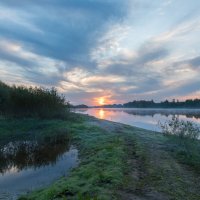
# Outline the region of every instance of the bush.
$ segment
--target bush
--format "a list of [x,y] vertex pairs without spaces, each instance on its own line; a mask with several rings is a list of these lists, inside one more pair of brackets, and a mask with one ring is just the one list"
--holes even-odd
[[181,138],[198,139],[200,135],[200,128],[195,124],[193,122],[181,120],[178,117],[174,116],[173,115],[172,119],[164,123],[163,124],[159,122],[159,127],[160,125],[163,134],[166,135],[175,135]]
[[29,87],[29,88],[22,86],[13,86],[11,87],[1,82],[0,83],[0,110],[1,114],[6,116],[25,117],[34,117],[47,118],[62,117],[66,117],[69,113],[69,103],[64,101],[65,100],[64,96],[58,94],[57,90],[54,88],[49,89],[45,89],[40,87]]
[[200,133],[200,128],[195,124],[191,122],[187,121],[180,120],[179,118],[174,116],[172,119],[167,122],[163,124],[159,123],[160,126],[164,135],[169,136],[167,142],[169,150],[174,154],[171,155],[174,155],[181,163],[189,165],[199,173],[200,171],[200,153],[199,155],[200,149],[200,143],[198,139],[199,139]]

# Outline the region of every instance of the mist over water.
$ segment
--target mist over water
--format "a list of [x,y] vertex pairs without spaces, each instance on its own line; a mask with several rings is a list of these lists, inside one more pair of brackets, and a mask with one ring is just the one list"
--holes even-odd
[[75,113],[76,112],[86,114],[102,119],[123,123],[129,125],[154,131],[161,131],[159,125],[158,127],[158,122],[162,123],[167,121],[171,119],[174,115],[179,117],[181,119],[187,121],[191,121],[199,125],[200,127],[200,109],[147,109],[127,108],[91,108],[87,109],[76,109]]

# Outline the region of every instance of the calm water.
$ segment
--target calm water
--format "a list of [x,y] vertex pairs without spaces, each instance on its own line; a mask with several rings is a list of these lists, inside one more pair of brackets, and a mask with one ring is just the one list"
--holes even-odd
[[173,115],[179,116],[179,118],[185,120],[192,121],[200,125],[200,109],[145,109],[123,108],[104,108],[100,109],[94,108],[90,108],[88,109],[77,109],[76,112],[87,114],[94,116],[101,119],[104,119],[116,122],[120,122],[126,124],[142,128],[155,131],[160,131],[160,129],[158,126],[158,121],[163,122],[164,122],[172,118]]
[[78,162],[78,153],[77,149],[69,145],[69,142],[61,138],[60,140],[56,139],[55,141],[47,139],[43,142],[33,141],[13,141],[3,145],[1,145],[0,150],[0,199],[16,199],[20,195],[26,193],[35,189],[41,188],[50,184],[62,176],[66,176],[69,172],[71,168],[77,166]]

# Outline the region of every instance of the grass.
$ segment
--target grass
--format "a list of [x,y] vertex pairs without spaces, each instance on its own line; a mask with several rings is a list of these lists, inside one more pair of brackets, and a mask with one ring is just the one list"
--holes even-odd
[[113,134],[110,134],[98,127],[85,125],[84,123],[80,123],[68,124],[68,128],[73,136],[74,143],[79,147],[80,151],[81,163],[78,168],[74,170],[68,178],[63,178],[48,188],[40,191],[35,192],[28,196],[20,199],[69,199],[110,199],[114,194],[114,190],[122,184],[124,169],[124,162],[123,158],[125,153],[123,147],[122,143],[122,139]]
[[[199,172],[190,167],[189,157],[185,157],[181,158],[178,153],[182,148],[182,144],[177,141],[175,137],[170,137],[157,133],[125,125],[105,121],[86,116],[75,115],[75,120],[70,121],[60,120],[39,120],[35,119],[19,120],[10,120],[0,119],[0,139],[1,143],[5,142],[14,138],[41,137],[52,136],[62,132],[70,135],[71,141],[79,150],[79,154],[80,162],[78,167],[72,170],[69,176],[60,179],[48,187],[33,192],[20,198],[22,200],[44,200],[48,199],[91,200],[103,200],[118,199],[122,200],[133,199],[159,199],[196,200],[200,199],[200,180]],[[199,142],[195,142],[191,154],[197,153],[199,148]],[[199,162],[199,157],[195,157]],[[197,162],[195,165],[199,166]]]
[[[176,143],[172,143],[171,138],[165,136],[161,134],[141,129],[130,127],[128,127],[122,131],[126,136],[130,146],[134,147],[131,154],[130,149],[128,158],[129,162],[129,168],[127,176],[128,182],[124,189],[132,197],[138,198],[153,199],[175,199],[180,200],[184,199],[187,200],[189,199],[196,200],[200,199],[200,184],[199,182],[200,178],[200,174],[189,165],[185,163],[183,164],[182,160],[176,156],[176,152],[172,152],[171,147]],[[123,199],[124,194],[118,199]],[[181,147],[179,143],[175,144]],[[196,145],[200,145],[199,144],[198,140]],[[175,139],[175,135],[173,139]],[[188,161],[190,160],[184,159]]]
[[168,138],[168,145],[167,147],[168,151],[171,151],[171,154],[180,162],[189,166],[194,170],[197,172],[200,172],[200,153],[199,155],[200,149],[200,143],[198,140],[186,138],[182,138],[175,136],[167,136]]
[[[49,120],[29,119],[1,119],[0,122],[0,144],[5,143],[9,141],[15,140],[20,138],[21,139],[41,139],[47,136],[54,136],[60,132],[67,132],[66,125],[65,127],[65,122],[61,120]],[[59,123],[60,127],[58,129],[58,125]]]
[[163,124],[160,123],[161,129],[162,129],[162,133],[169,139],[168,144],[169,150],[173,153],[172,155],[178,159],[181,163],[189,165],[191,167],[196,170],[200,172],[200,153],[199,155],[200,149],[200,144],[199,140],[200,134],[200,127],[195,124],[195,123],[188,121],[180,120],[177,116],[173,116],[171,120],[168,121]]

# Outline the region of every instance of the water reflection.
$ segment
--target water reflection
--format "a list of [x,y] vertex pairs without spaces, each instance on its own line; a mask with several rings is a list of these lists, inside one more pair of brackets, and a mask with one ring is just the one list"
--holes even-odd
[[172,118],[172,116],[179,116],[180,119],[187,120],[194,122],[200,125],[200,109],[144,109],[122,108],[100,108],[102,109],[95,108],[92,108],[88,109],[77,109],[76,112],[88,114],[94,116],[98,118],[122,123],[135,126],[142,128],[155,131],[160,131],[160,129],[158,126],[158,121],[164,122]]
[[129,114],[136,115],[146,116],[146,115],[154,117],[154,115],[159,114],[167,117],[171,115],[184,115],[188,118],[193,118],[200,119],[200,110],[196,109],[143,109],[127,110],[126,109],[122,111],[125,112]]
[[51,183],[60,177],[67,175],[70,169],[78,165],[78,153],[77,149],[70,145],[69,140],[65,135],[60,135],[55,137],[47,137],[42,140],[14,141],[8,143],[0,147],[0,199],[17,199],[17,197],[23,193],[45,186]]
[[99,114],[99,118],[102,119],[106,118],[105,117],[104,114],[105,114],[103,109],[100,109],[98,113]]
[[28,168],[29,167],[37,168],[46,165],[50,165],[48,164],[54,165],[59,157],[65,152],[69,150],[69,139],[64,136],[61,135],[53,138],[46,138],[42,141],[14,141],[10,142],[2,147],[0,150],[0,173],[5,173],[11,170],[12,169],[17,169],[17,171]]

